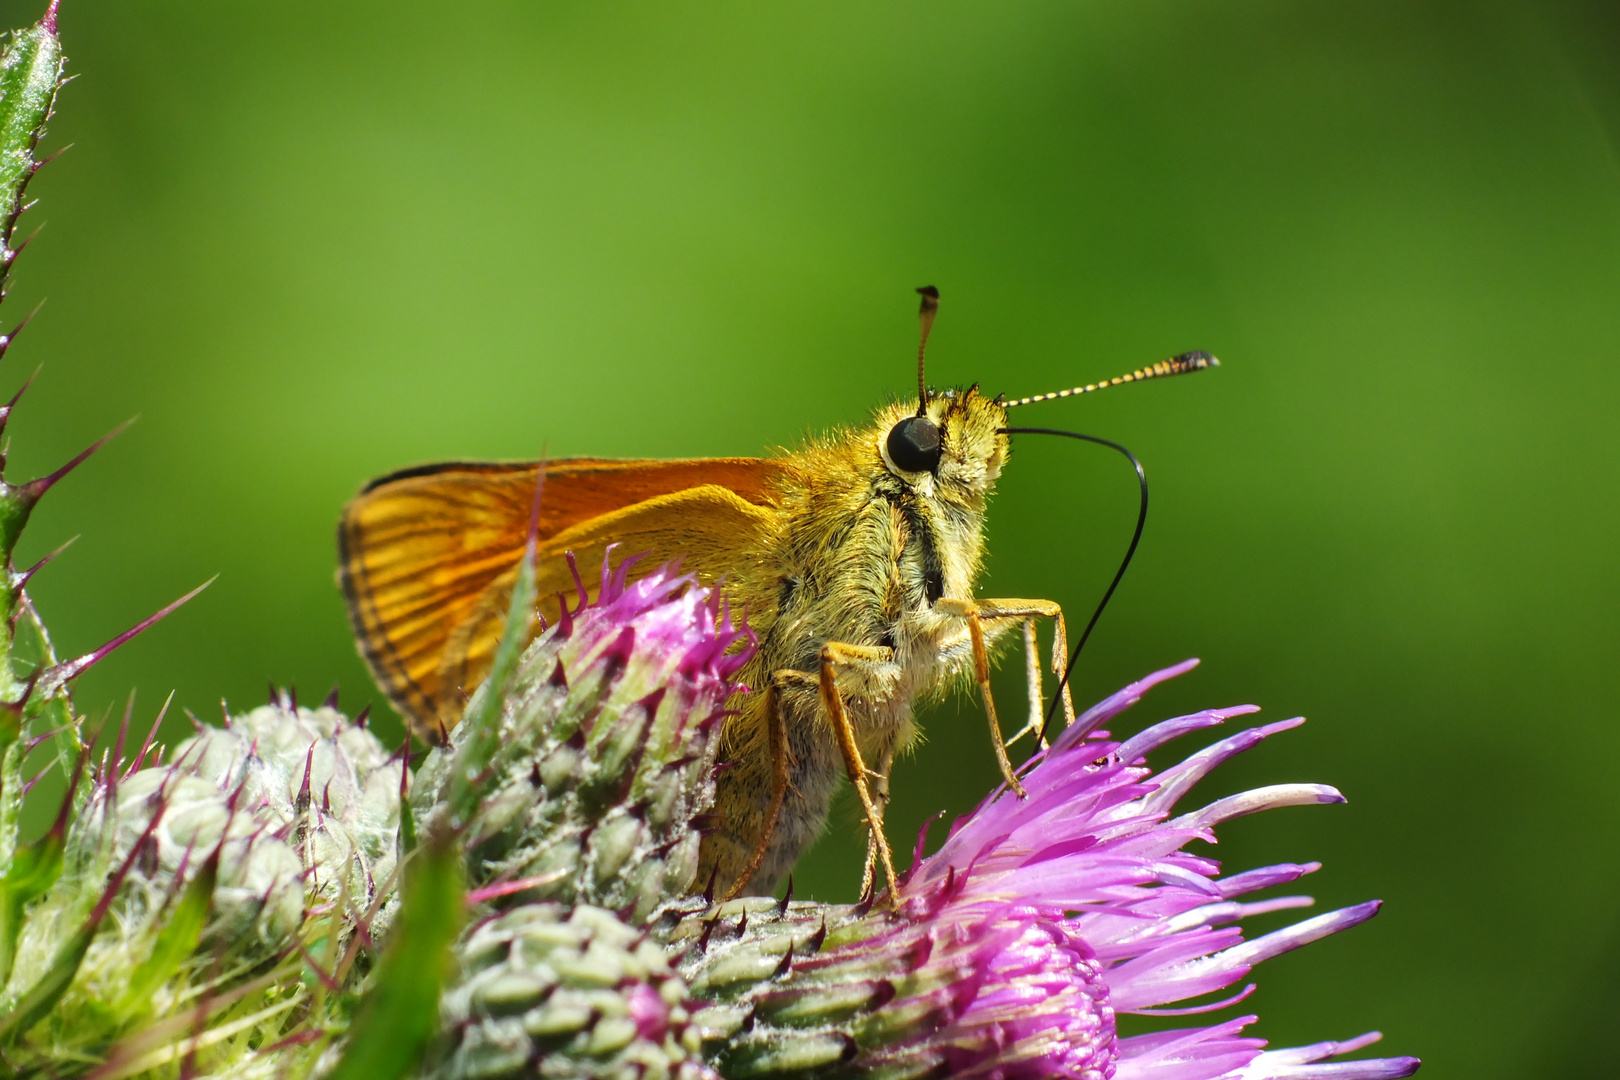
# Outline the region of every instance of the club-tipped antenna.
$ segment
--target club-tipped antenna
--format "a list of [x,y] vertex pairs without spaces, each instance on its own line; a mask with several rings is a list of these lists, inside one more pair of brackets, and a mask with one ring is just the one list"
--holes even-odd
[[925,377],[925,354],[926,346],[939,305],[939,290],[934,286],[930,285],[917,288],[916,292],[922,297],[919,311],[920,327],[920,336],[917,367],[919,398],[918,416],[925,416],[928,399]]
[[1194,351],[1179,355],[1157,363],[1148,368],[1140,369],[1112,379],[1060,391],[1035,395],[1003,403],[1007,408],[1095,392],[1112,386],[1190,373],[1219,365],[1218,359],[1207,352]]

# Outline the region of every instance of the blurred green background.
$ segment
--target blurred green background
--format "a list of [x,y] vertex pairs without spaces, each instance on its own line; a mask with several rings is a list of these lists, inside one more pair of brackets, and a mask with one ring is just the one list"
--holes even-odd
[[[47,471],[131,413],[142,420],[41,505],[21,556],[84,536],[32,589],[66,652],[86,650],[217,571],[209,592],[82,680],[79,704],[97,718],[136,685],[146,720],[170,690],[202,718],[260,702],[271,679],[317,698],[338,682],[351,709],[377,696],[353,650],[332,577],[337,510],[363,480],[397,466],[445,457],[750,454],[865,415],[910,380],[917,284],[937,283],[945,298],[931,353],[933,379],[1022,395],[1090,381],[1193,347],[1222,356],[1220,372],[1023,410],[1017,419],[1124,440],[1147,462],[1155,501],[1143,549],[1079,669],[1083,700],[1191,654],[1205,666],[1147,698],[1128,727],[1204,705],[1251,701],[1313,722],[1226,767],[1203,794],[1292,779],[1337,783],[1348,807],[1277,812],[1231,825],[1217,853],[1233,867],[1322,858],[1311,888],[1325,907],[1383,896],[1375,923],[1264,966],[1258,1031],[1284,1045],[1383,1028],[1389,1052],[1423,1055],[1427,1077],[1613,1076],[1620,993],[1620,747],[1614,696],[1620,300],[1620,13],[1612,4],[1297,0],[959,4],[231,3],[70,0],[61,20],[72,71],[47,146],[76,145],[31,188],[49,227],[20,261],[8,321],[51,299],[5,362],[3,390],[46,363],[12,426],[14,477]],[[1104,588],[1133,525],[1135,489],[1126,466],[1107,452],[1025,438],[994,504],[987,594],[1057,598],[1078,624]],[[927,715],[928,744],[896,776],[895,837],[937,810],[965,811],[995,779],[977,704],[963,699]],[[799,871],[800,894],[846,899],[857,885],[860,835],[848,806]],[[1016,661],[1002,675],[1004,710],[1020,712]],[[33,21],[41,4],[5,3],[9,26]]]

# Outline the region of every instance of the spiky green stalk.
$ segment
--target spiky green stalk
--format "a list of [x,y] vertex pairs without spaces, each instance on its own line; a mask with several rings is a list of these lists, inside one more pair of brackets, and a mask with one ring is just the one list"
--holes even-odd
[[[50,474],[17,484],[4,476],[5,456],[0,448],[0,976],[8,968],[16,929],[15,910],[34,895],[40,871],[54,861],[51,851],[19,852],[17,830],[24,792],[22,768],[30,737],[49,730],[63,775],[76,774],[74,764],[84,745],[68,691],[69,683],[113,650],[195,595],[195,591],[97,649],[67,662],[60,662],[47,629],[25,590],[31,576],[63,549],[59,548],[20,572],[13,561],[17,543],[39,499],[111,437],[111,433]],[[53,0],[43,18],[33,26],[10,34],[0,54],[0,300],[4,300],[14,262],[28,242],[15,239],[18,221],[31,204],[24,199],[30,180],[45,163],[36,152],[63,82],[64,58],[56,24],[57,4]],[[27,385],[27,381],[0,409],[0,438]],[[0,358],[6,354],[31,315],[0,336]],[[82,784],[74,788],[75,812],[81,810],[90,790]],[[29,868],[24,880],[13,872],[14,862]]]
[[[32,27],[11,34],[0,56],[0,300],[4,297],[13,264],[23,245],[15,243],[16,226],[26,206],[24,198],[29,181],[41,165],[35,153],[52,111],[65,63],[55,25],[55,3],[43,19]],[[18,574],[11,560],[16,544],[36,502],[50,485],[51,477],[16,485],[0,477],[0,748],[8,749],[22,737],[27,721],[37,718],[45,703],[37,698],[31,701],[30,685],[14,658],[18,619],[27,615],[27,626],[34,631],[43,654],[33,659],[53,664],[49,640],[26,598],[26,576]],[[0,820],[0,863],[8,863],[15,843],[15,830],[5,830]],[[7,352],[18,330],[0,335],[0,358]],[[16,401],[0,406],[0,435]],[[71,719],[71,707],[57,711]]]

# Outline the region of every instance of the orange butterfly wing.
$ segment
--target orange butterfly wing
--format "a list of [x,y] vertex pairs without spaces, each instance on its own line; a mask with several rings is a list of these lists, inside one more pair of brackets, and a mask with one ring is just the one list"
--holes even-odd
[[[499,638],[524,545],[540,464],[449,463],[411,468],[375,481],[346,507],[339,529],[339,579],[362,654],[380,686],[421,738],[434,741],[458,719],[463,699],[485,675]],[[543,617],[557,618],[556,594],[575,590],[564,553],[573,551],[587,583],[594,579],[608,544],[619,543],[623,557],[645,552],[644,572],[676,556],[705,582],[742,571],[779,525],[772,501],[781,466],[766,459],[570,460],[548,462],[539,515],[537,579]]]

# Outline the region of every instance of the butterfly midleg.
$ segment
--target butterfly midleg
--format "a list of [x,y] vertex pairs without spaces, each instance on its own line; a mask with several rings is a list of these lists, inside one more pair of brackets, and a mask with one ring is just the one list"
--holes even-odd
[[[1025,620],[1025,647],[1033,647],[1032,619],[1045,616],[1054,620],[1054,640],[1052,650],[1052,667],[1061,677],[1067,652],[1066,628],[1060,606],[1053,601],[1021,599],[981,599],[967,600],[943,598],[935,603],[936,612],[961,617],[967,623],[974,657],[974,674],[984,700],[992,743],[1005,782],[1021,799],[1025,793],[1015,774],[1006,751],[1006,744],[1032,732],[1039,735],[1041,724],[1039,705],[1041,697],[1037,668],[1030,685],[1032,702],[1029,722],[1010,740],[1003,740],[989,680],[989,658],[984,635],[983,622],[1010,619]],[[1073,724],[1075,717],[1071,696],[1065,683],[1061,694],[1067,724]]]
[[854,666],[871,662],[887,662],[893,658],[893,650],[886,647],[827,642],[821,648],[819,670],[822,705],[831,723],[844,759],[847,772],[860,800],[892,897],[897,893],[897,879],[893,866],[892,853],[883,830],[883,816],[868,781],[869,777],[880,779],[887,789],[887,776],[867,768],[860,753],[854,729],[835,681],[835,665]]
[[742,894],[763,863],[769,850],[790,784],[789,751],[781,704],[781,687],[784,682],[800,682],[810,677],[799,671],[784,670],[773,673],[766,691],[765,712],[773,772],[771,794],[759,837],[747,863],[721,899],[726,901]]

